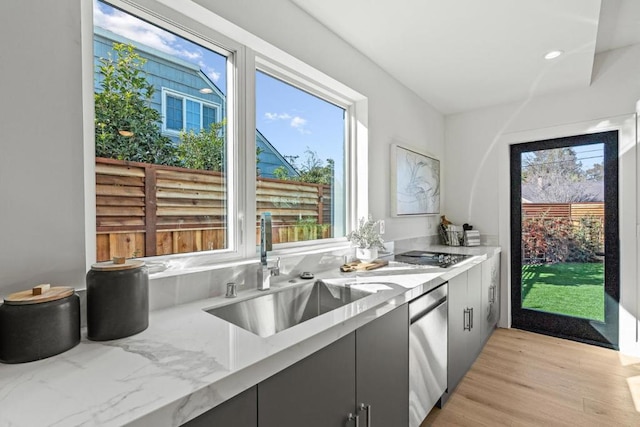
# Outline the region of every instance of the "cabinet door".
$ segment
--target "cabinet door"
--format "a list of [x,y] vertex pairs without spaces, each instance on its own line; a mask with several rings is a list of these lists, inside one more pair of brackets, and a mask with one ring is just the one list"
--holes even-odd
[[481,351],[483,343],[482,339],[484,327],[482,323],[483,316],[482,313],[482,302],[483,298],[482,289],[482,265],[480,264],[470,268],[467,272],[467,304],[471,311],[470,315],[471,327],[467,337],[467,350],[466,371],[470,368]]
[[500,269],[500,255],[496,254],[482,264],[482,300],[483,306],[482,310],[483,336],[483,342],[486,342],[495,329],[499,317],[499,313]]
[[467,343],[468,329],[467,278],[467,271],[450,279],[448,286],[448,367],[448,393],[445,393],[443,400],[453,391],[466,372],[468,365]]
[[[363,326],[356,331],[356,402],[358,406],[361,426],[381,427],[394,426],[408,426],[409,374],[409,320],[408,305],[406,304]],[[372,417],[368,424],[367,416]]]
[[210,427],[223,426],[246,427],[257,427],[257,386],[255,386],[210,410],[183,425],[189,427]]
[[260,427],[341,427],[346,425],[348,414],[355,412],[355,331],[292,366],[260,383],[258,387],[258,418]]

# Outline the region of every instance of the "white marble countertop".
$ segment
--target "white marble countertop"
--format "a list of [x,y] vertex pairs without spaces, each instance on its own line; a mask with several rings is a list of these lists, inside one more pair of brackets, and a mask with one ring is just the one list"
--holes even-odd
[[[118,426],[122,425],[155,426],[177,426],[191,419],[278,372],[400,305],[424,293],[429,287],[447,280],[500,251],[494,247],[429,247],[444,252],[476,255],[449,269],[406,267],[393,262],[384,269],[355,275],[330,272],[318,274],[316,278],[365,283],[370,282],[390,282],[400,285],[393,290],[374,294],[266,338],[262,338],[207,313],[203,309],[230,302],[224,298],[211,298],[151,312],[148,329],[131,337],[105,342],[89,342],[83,329],[81,344],[66,352],[40,361],[14,365],[0,364],[0,426]],[[243,291],[237,300],[264,294],[257,291]],[[277,283],[273,286],[296,286]]]

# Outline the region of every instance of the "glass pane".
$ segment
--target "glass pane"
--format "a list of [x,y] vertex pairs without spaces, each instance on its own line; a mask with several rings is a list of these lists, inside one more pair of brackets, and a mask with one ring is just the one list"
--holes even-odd
[[206,106],[203,106],[203,121],[202,125],[203,129],[209,129],[211,125],[211,124],[215,122],[215,115],[216,113],[214,108]]
[[522,172],[522,308],[596,320],[604,322],[604,148],[603,144],[591,144],[522,153]]
[[274,243],[285,243],[345,236],[345,110],[258,70],[256,74],[256,112],[257,178],[257,214],[268,212],[272,213]]
[[[227,224],[226,147],[224,121],[215,124],[214,128],[201,129],[200,107],[202,103],[221,106],[221,119],[226,115],[226,81],[227,57],[97,0],[94,5],[95,96],[97,249],[98,261],[108,260],[115,256],[137,257],[223,249],[228,247]],[[163,128],[181,132],[163,133]]]
[[166,98],[166,128],[173,130],[183,130],[183,114],[182,99],[178,98],[168,95]]
[[192,130],[197,132],[201,129],[200,116],[200,108],[201,104],[187,99],[186,106],[186,130],[188,131]]

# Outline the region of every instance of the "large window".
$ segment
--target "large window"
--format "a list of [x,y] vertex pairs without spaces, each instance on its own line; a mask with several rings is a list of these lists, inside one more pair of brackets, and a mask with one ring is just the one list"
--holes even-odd
[[228,176],[229,143],[226,139],[223,113],[226,105],[227,63],[230,54],[198,40],[199,44],[142,20],[104,2],[96,2],[94,8],[94,44],[95,82],[97,259],[102,262],[115,256],[134,257],[229,249],[231,245],[228,220],[233,205],[229,203]]
[[263,137],[258,142],[257,214],[271,211],[274,225],[273,236],[276,243],[298,242],[344,236],[345,189],[345,108],[328,101],[297,87],[294,82],[287,82],[264,71],[256,71],[256,125]]
[[[272,213],[276,249],[344,239],[349,223],[354,221],[357,192],[349,186],[356,181],[355,158],[366,159],[366,147],[358,151],[352,141],[355,129],[363,124],[353,118],[356,102],[351,96],[355,93],[320,73],[296,61],[282,65],[208,28],[199,14],[190,10],[182,11],[157,3],[166,15],[148,12],[153,0],[144,0],[145,7],[138,9],[133,1],[109,0],[113,3],[94,1],[94,43],[96,126],[96,189],[97,257],[100,262],[116,256],[138,257],[210,251],[218,259],[253,257],[258,239],[258,217],[263,211]],[[366,203],[356,202],[366,213]]]

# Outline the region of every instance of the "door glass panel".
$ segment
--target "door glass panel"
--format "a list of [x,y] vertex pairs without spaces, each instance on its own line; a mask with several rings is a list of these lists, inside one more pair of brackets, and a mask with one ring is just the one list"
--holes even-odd
[[604,322],[605,318],[604,255],[604,214],[605,210],[604,173],[604,145],[600,143],[523,152],[521,156],[522,259],[521,302],[522,308]]

